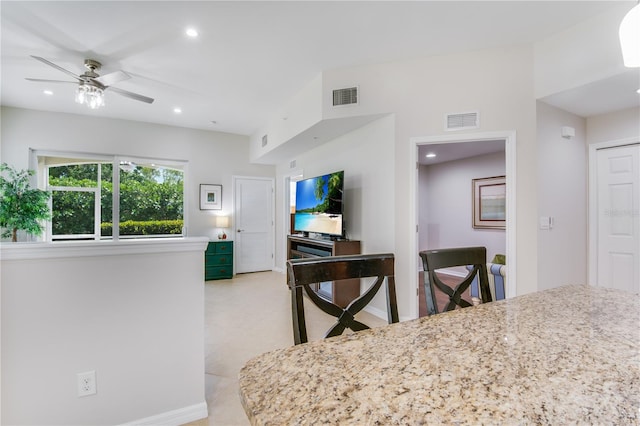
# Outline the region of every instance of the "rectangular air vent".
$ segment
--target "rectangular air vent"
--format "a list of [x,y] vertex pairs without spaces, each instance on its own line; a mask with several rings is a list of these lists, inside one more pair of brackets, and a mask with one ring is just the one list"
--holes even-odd
[[457,130],[479,128],[479,112],[468,112],[466,113],[448,114],[446,117],[446,125],[445,130]]
[[262,147],[265,147],[267,145],[268,141],[268,136],[265,134],[262,138]]
[[292,160],[290,163],[290,169],[294,169],[296,166],[296,160]]
[[358,104],[358,87],[353,87],[333,90],[333,106],[340,106]]

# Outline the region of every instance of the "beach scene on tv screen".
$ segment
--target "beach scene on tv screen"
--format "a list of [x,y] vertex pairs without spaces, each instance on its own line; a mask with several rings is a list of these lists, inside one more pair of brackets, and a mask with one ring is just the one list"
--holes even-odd
[[295,230],[316,233],[342,235],[342,187],[343,171],[326,175],[297,182],[296,193]]

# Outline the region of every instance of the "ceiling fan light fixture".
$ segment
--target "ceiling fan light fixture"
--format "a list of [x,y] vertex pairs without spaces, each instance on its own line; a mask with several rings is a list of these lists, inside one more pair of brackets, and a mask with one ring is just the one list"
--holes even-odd
[[80,84],[76,90],[75,101],[80,104],[85,104],[91,109],[95,109],[99,108],[104,105],[104,92],[102,88],[95,86],[84,84]]

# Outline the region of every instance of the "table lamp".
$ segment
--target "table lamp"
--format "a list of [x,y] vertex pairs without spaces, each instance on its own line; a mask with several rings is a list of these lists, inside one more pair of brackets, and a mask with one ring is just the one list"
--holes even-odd
[[223,240],[227,238],[227,236],[224,230],[224,229],[229,227],[230,221],[228,216],[215,216],[215,226],[221,230],[218,234],[218,239],[219,239]]

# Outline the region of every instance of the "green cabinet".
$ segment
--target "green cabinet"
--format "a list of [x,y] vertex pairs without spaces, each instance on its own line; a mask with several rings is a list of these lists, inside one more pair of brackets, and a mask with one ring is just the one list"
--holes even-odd
[[228,279],[233,277],[233,241],[213,241],[208,244],[205,254],[205,280]]

